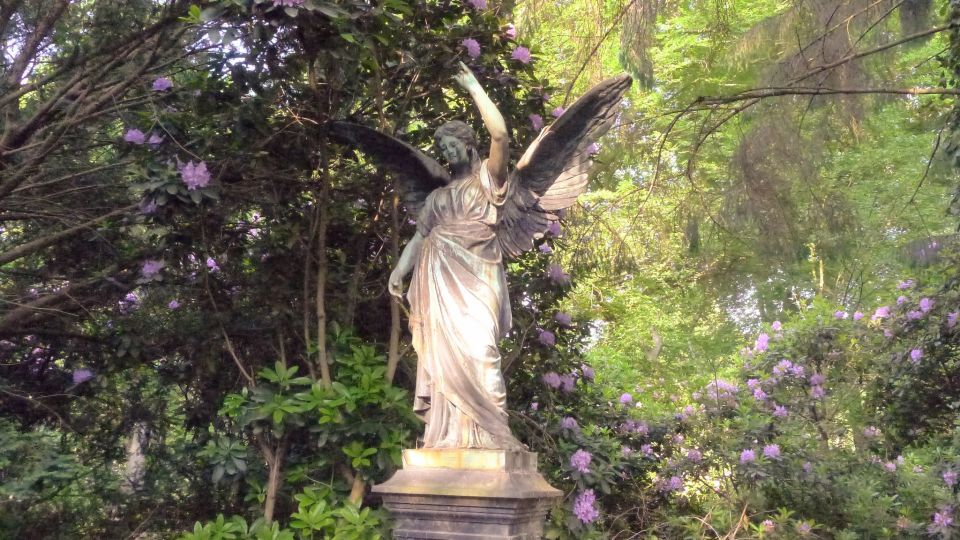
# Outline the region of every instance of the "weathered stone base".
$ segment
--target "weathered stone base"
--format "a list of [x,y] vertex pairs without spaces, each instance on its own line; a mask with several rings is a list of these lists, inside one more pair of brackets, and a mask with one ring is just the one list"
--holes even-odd
[[561,492],[549,485],[537,471],[536,454],[516,451],[460,449],[424,449],[403,451],[403,468],[386,482],[373,487],[373,492],[381,496],[394,521],[393,538],[407,540],[537,540],[542,536],[544,518],[551,505],[561,497]]

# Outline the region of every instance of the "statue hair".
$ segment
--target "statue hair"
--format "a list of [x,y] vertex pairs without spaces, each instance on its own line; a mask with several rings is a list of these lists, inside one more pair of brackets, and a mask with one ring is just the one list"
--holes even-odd
[[472,164],[478,163],[480,159],[477,147],[477,141],[476,136],[472,128],[464,122],[455,120],[447,122],[435,130],[434,137],[435,144],[438,144],[441,137],[446,136],[451,136],[461,141],[466,147]]

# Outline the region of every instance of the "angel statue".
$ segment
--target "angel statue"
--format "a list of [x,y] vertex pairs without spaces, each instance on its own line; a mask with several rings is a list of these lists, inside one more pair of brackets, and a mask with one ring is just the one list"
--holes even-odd
[[610,79],[592,88],[537,137],[510,172],[509,134],[503,117],[470,70],[462,63],[455,79],[477,105],[491,142],[487,158],[483,160],[474,132],[465,122],[449,121],[434,132],[435,145],[450,167],[449,171],[419,150],[391,136],[356,124],[336,122],[331,126],[331,136],[361,150],[398,177],[405,207],[416,216],[416,234],[406,246],[389,279],[389,292],[400,300],[404,277],[413,272],[408,295],[412,341],[418,356],[414,411],[424,416],[426,424],[423,446],[429,448],[524,449],[508,428],[505,391],[498,342],[512,326],[503,256],[514,257],[531,248],[557,218],[556,212],[573,204],[586,187],[590,156],[588,147],[610,128],[622,98],[632,82],[628,75]]

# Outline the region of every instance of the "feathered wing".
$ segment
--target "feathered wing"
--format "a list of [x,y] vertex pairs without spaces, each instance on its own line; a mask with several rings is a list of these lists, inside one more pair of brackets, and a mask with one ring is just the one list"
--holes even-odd
[[344,144],[355,147],[371,157],[376,163],[394,173],[400,184],[403,203],[412,214],[418,215],[428,194],[438,187],[445,186],[451,177],[445,168],[417,148],[394,137],[362,125],[346,122],[333,122],[330,126],[330,137]]
[[588,147],[608,131],[614,121],[622,98],[633,82],[629,76],[623,75],[605,81],[592,88],[563,113],[555,123],[544,129],[523,155],[509,180],[510,190],[507,200],[502,209],[498,229],[498,235],[503,253],[514,258],[533,247],[533,241],[542,237],[550,223],[558,219],[555,212],[571,206],[586,188],[591,160]]

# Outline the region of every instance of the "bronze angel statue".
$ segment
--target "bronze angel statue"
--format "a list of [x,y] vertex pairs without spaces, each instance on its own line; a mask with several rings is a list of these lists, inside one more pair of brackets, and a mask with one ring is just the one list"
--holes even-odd
[[455,81],[468,92],[478,108],[491,140],[488,157],[484,160],[471,127],[460,121],[450,121],[435,131],[435,145],[450,167],[449,171],[421,151],[386,134],[355,124],[336,122],[331,127],[331,136],[363,151],[398,177],[407,209],[415,215],[417,232],[405,248],[389,279],[389,293],[401,299],[403,279],[413,272],[408,294],[412,340],[419,359],[413,409],[427,421],[423,442],[425,448],[523,449],[508,428],[505,391],[498,343],[512,325],[503,256],[515,257],[532,248],[534,240],[542,238],[558,211],[571,206],[586,187],[591,160],[588,147],[611,127],[623,96],[632,82],[628,75],[610,79],[592,88],[537,137],[511,172],[508,131],[503,117],[470,70],[463,63]]

